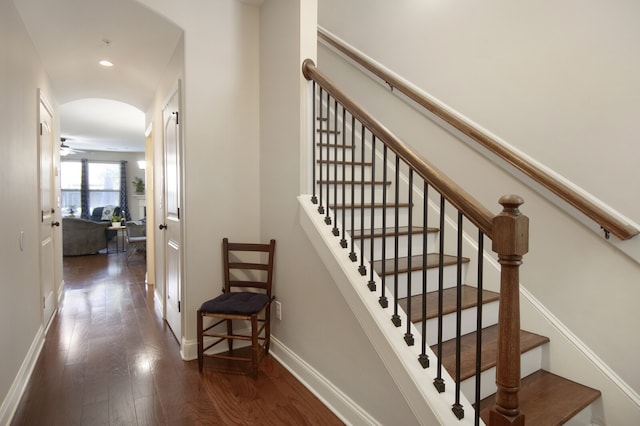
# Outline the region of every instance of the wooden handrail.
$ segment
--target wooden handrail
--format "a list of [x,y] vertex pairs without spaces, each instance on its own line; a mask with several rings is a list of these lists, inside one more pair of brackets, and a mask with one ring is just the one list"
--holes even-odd
[[454,207],[465,213],[466,217],[486,235],[491,239],[493,235],[492,224],[494,215],[461,187],[445,175],[433,165],[410,150],[392,133],[378,121],[356,104],[351,98],[338,88],[318,70],[312,60],[306,59],[302,65],[302,72],[306,79],[315,81],[335,99],[370,131],[376,138],[380,140],[420,176],[449,201]]
[[607,232],[611,233],[623,241],[629,239],[640,233],[637,228],[620,220],[601,207],[536,165],[532,163],[471,124],[463,120],[427,98],[392,74],[382,69],[368,59],[354,51],[319,27],[318,36],[332,46],[406,96],[470,138],[532,179],[555,194],[598,224]]

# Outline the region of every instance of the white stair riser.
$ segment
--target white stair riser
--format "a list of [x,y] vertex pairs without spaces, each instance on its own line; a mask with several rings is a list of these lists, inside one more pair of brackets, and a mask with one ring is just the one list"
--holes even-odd
[[354,153],[353,149],[348,148],[343,151],[342,148],[338,148],[337,150],[332,147],[331,148],[323,147],[322,154],[318,149],[316,152],[316,160],[320,160],[345,161],[352,161],[356,158],[359,158],[359,154]]
[[[461,332],[463,335],[476,331],[477,308],[473,307],[468,309],[463,310],[461,317],[462,319]],[[483,304],[483,310],[482,327],[486,327],[497,324],[498,318],[498,311],[499,303],[497,301]],[[456,312],[443,316],[443,342],[455,338],[456,332]],[[427,344],[430,346],[437,343],[438,335],[438,322],[437,317],[426,321],[427,331]],[[416,328],[420,331],[422,330],[422,323],[415,323]]]
[[[337,179],[340,180],[344,179],[348,180],[352,180],[352,167],[353,169],[353,180],[362,180],[363,166],[355,166],[345,165],[344,170],[342,164],[331,164],[328,168],[324,166],[322,171],[323,179],[327,177],[334,181],[337,171]],[[371,167],[364,166],[364,180],[371,180]],[[316,170],[316,177],[320,176],[319,170]],[[380,173],[378,173],[377,179],[382,180]]]
[[[346,206],[372,203],[371,184],[364,184],[364,194],[360,193],[362,185],[355,183],[353,190],[353,200],[351,195],[352,191],[350,183],[345,183],[344,188]],[[331,183],[327,187],[326,180],[335,181],[331,175],[329,178],[323,176],[322,192],[324,201],[328,199],[333,205],[334,195],[333,195],[336,190],[338,203],[342,205],[342,183],[335,185]],[[373,199],[376,204],[381,204],[383,200],[383,185],[374,185],[374,190]],[[386,185],[387,189],[387,204],[392,206],[395,198],[393,194],[393,189],[391,185]],[[316,186],[316,193],[319,194],[320,188],[318,184]]]
[[565,426],[594,426],[597,425],[593,423],[593,409],[592,409],[594,402],[589,405],[575,415],[563,425]]
[[[353,229],[360,230],[363,224],[365,230],[370,229],[372,225],[371,220],[372,216],[372,212],[371,208],[365,208],[363,216],[361,209],[355,209],[354,213],[353,222],[354,224]],[[378,228],[382,227],[383,220],[380,208],[375,208],[373,218],[374,218],[373,227]],[[408,217],[408,212],[407,208],[399,208],[398,222],[403,226],[407,223]],[[345,230],[348,232],[352,229],[351,224],[351,209],[344,209]],[[388,226],[395,223],[395,208],[387,208],[386,221]],[[333,209],[331,214],[332,220],[337,213],[338,222],[342,224],[342,209],[335,209],[335,215]],[[365,252],[365,256],[369,253]],[[364,223],[362,221],[364,216]]]
[[[408,256],[409,241],[411,240],[411,247],[412,255],[418,255],[423,253],[424,244],[423,243],[423,234],[413,234],[410,239],[408,235],[398,235],[398,257],[404,257]],[[392,259],[395,255],[395,236],[389,235],[384,238],[386,243],[385,254],[385,259]],[[383,237],[376,237],[374,240],[374,260],[379,260],[383,258],[382,247]],[[427,253],[432,253],[436,251],[437,233],[427,233]],[[371,238],[366,238],[364,242],[364,249],[361,248],[361,252],[365,254],[369,259],[371,247]],[[360,247],[360,241],[358,238],[355,243]]]
[[[542,351],[544,346],[539,346],[521,355],[521,379],[541,369],[542,367]],[[494,367],[485,371],[481,375],[481,398],[484,398],[493,394],[496,393],[497,389],[495,382],[495,367]],[[475,398],[475,376],[461,382],[461,387],[462,393],[472,402]]]
[[[444,266],[443,273],[443,288],[455,287],[457,276],[456,265]],[[427,292],[438,291],[439,275],[438,268],[429,268],[427,271]],[[422,270],[418,270],[411,273],[411,285],[412,295],[421,294],[422,290],[422,286],[423,274]],[[402,273],[398,275],[398,298],[408,297],[408,273]],[[389,292],[393,295],[394,289],[394,276],[391,274],[385,276],[385,284]],[[462,264],[462,281],[464,284],[467,268],[467,264]],[[389,269],[387,273],[392,272]]]

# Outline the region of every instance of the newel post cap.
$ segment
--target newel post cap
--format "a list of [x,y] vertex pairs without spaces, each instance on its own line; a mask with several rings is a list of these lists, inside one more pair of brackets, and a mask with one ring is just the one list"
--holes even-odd
[[494,234],[492,248],[495,252],[501,255],[517,255],[522,256],[528,252],[529,230],[529,218],[520,212],[519,207],[525,202],[519,195],[506,195],[500,198],[499,203],[503,206],[503,210],[499,214],[493,218],[493,226]]

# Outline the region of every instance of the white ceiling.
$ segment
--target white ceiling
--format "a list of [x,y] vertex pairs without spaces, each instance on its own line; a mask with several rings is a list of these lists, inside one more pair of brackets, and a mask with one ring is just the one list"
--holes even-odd
[[[161,76],[181,36],[181,29],[133,0],[13,0],[39,54],[52,85],[53,96],[60,106],[60,136],[67,138],[66,144],[73,148],[93,150],[144,151],[144,113],[150,105]],[[112,68],[99,66],[98,61],[106,58],[115,64]]]

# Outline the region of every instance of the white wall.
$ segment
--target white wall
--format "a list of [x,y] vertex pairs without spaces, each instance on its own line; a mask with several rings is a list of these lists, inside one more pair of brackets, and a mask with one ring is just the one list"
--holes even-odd
[[[378,0],[319,0],[319,24],[467,117],[557,171],[638,222],[640,218],[640,200],[625,189],[640,181],[640,170],[635,165],[639,151],[633,121],[640,111],[636,100],[640,91],[640,57],[637,52],[640,28],[634,23],[640,15],[637,2],[540,2],[524,5],[499,0],[476,5],[465,2],[386,2]],[[637,393],[640,389],[636,361],[640,355],[640,342],[634,337],[640,316],[635,302],[640,299],[640,266],[531,190],[444,131],[432,125],[381,87],[345,66],[326,48],[318,51],[318,66],[374,115],[383,118],[383,123],[495,212],[500,210],[497,200],[502,194],[519,193],[526,201],[521,210],[531,218],[530,253],[525,256],[521,274],[522,284]],[[588,384],[596,378],[583,371],[571,371],[571,361],[560,357],[549,361],[550,370],[568,368],[568,375]]]
[[[393,380],[301,228],[297,198],[300,192],[300,175],[299,160],[307,138],[305,93],[308,86],[300,71],[303,58],[315,58],[315,1],[266,0],[261,8],[260,35],[261,46],[260,57],[261,80],[260,161],[261,234],[263,242],[275,237],[277,242],[274,293],[282,305],[282,321],[273,321],[273,335],[280,342],[314,368],[381,424],[416,424],[416,419]],[[277,346],[273,353],[279,355]]]
[[[41,88],[57,113],[57,107],[42,65],[13,3],[8,0],[0,0],[0,64],[0,118],[2,161],[0,169],[0,198],[5,206],[0,211],[0,220],[4,223],[0,248],[0,351],[2,358],[0,365],[0,406],[7,401],[8,394],[32,345],[42,338],[42,314],[38,267],[39,263],[39,229],[37,123],[38,100],[37,89]],[[20,233],[24,231],[23,250],[19,250]],[[53,238],[60,239],[60,232],[56,231]],[[3,417],[5,405],[0,412],[0,423]]]
[[160,83],[154,96],[153,102],[146,114],[145,121],[145,127],[152,130],[149,139],[145,142],[147,158],[151,160],[147,167],[148,176],[152,176],[153,184],[147,189],[152,196],[148,200],[147,207],[148,219],[147,228],[148,244],[154,244],[147,256],[150,283],[154,284],[156,299],[164,300],[164,259],[163,234],[159,230],[158,225],[163,222],[162,205],[164,184],[163,179],[164,156],[163,135],[163,107],[178,87],[184,87],[180,83],[184,78],[184,35],[182,35],[165,69]]
[[[300,72],[302,49],[299,41],[301,8],[315,18],[314,2],[268,0],[259,8],[232,1],[203,5],[177,5],[173,2],[148,2],[151,8],[165,15],[184,30],[184,74],[170,70],[156,98],[153,112],[147,114],[147,120],[153,116],[155,147],[161,146],[161,120],[158,114],[161,102],[168,94],[170,82],[184,77],[184,118],[185,182],[184,219],[186,235],[185,279],[186,305],[186,343],[193,341],[195,312],[200,303],[219,292],[221,275],[220,240],[226,236],[238,240],[258,241],[273,238],[277,240],[275,293],[283,305],[283,322],[274,324],[273,335],[372,414],[388,424],[412,424],[411,414],[390,377],[300,228],[298,214],[300,135],[301,129],[300,92],[305,86]],[[315,49],[315,23],[311,23],[305,36],[311,39],[311,48]],[[393,403],[394,411],[384,408],[384,401]]]
[[[205,3],[192,0],[184,2],[139,0],[151,9],[166,17],[184,30],[184,93],[182,130],[184,139],[183,152],[183,204],[181,211],[184,227],[184,278],[182,303],[185,341],[193,350],[195,343],[195,312],[202,302],[218,294],[222,277],[221,266],[221,241],[225,236],[235,240],[255,240],[259,238],[259,173],[258,14],[259,8],[233,0],[227,0]],[[162,120],[156,114],[154,126],[155,147],[161,146]],[[157,287],[161,288],[160,275],[156,274]],[[163,107],[157,103],[164,101],[156,98],[156,109]]]
[[[637,100],[640,95],[640,57],[638,53],[640,2],[617,0],[609,2],[571,0],[560,3],[546,0],[523,4],[500,0],[494,0],[471,4],[461,0],[442,2],[438,0],[390,2],[382,0],[320,0],[319,23],[370,56],[497,135],[587,190],[636,222],[640,224],[640,200],[621,190],[627,182],[639,182],[640,174],[636,161],[640,151],[633,123],[640,112]],[[605,169],[607,174],[593,172]]]

